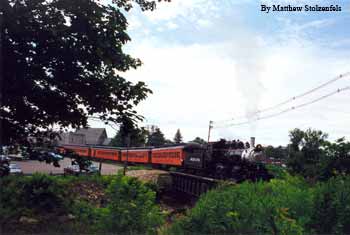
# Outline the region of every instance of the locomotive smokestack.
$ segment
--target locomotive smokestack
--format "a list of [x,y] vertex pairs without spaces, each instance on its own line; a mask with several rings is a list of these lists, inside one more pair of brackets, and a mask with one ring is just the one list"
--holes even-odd
[[255,137],[251,137],[250,140],[250,145],[253,149],[255,146]]

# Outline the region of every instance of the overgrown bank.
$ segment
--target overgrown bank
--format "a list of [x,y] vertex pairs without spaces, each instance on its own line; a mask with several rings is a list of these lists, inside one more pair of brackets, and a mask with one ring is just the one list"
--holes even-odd
[[187,215],[178,220],[171,226],[164,229],[163,234],[282,234],[286,235],[305,234],[350,234],[350,177],[339,176],[328,181],[311,185],[306,182],[303,178],[290,176],[285,174],[283,179],[274,179],[269,182],[264,182],[252,183],[246,182],[235,186],[229,185],[223,185],[215,190],[209,192],[200,199],[192,210],[188,211]]
[[270,169],[278,177],[270,182],[251,183],[247,182],[237,185],[224,184],[202,196],[194,207],[179,217],[175,216],[171,224],[166,223],[166,213],[162,212],[156,200],[155,186],[130,177],[118,176],[62,177],[42,175],[35,175],[31,177],[5,177],[0,180],[0,215],[1,231],[14,234],[42,233],[107,234],[224,234],[350,234],[350,176],[339,176],[324,182],[320,182],[312,185],[300,177],[291,176],[282,169]]
[[154,234],[159,226],[163,223],[164,217],[156,203],[156,194],[150,186],[134,178],[121,176],[67,177],[57,177],[37,174],[31,177],[7,177],[0,179],[0,222],[2,232],[19,234],[38,233],[68,233],[83,234],[106,233],[124,234],[137,233],[149,233]]

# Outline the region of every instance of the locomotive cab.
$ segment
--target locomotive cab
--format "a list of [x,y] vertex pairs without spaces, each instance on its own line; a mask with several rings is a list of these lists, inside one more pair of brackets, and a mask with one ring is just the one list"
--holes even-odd
[[188,169],[203,169],[205,166],[206,153],[207,154],[206,148],[199,144],[193,143],[189,144],[184,147],[185,156],[184,161],[184,167]]

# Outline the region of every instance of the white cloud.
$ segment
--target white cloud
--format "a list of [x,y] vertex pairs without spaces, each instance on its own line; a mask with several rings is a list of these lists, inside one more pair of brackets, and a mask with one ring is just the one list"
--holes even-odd
[[[127,74],[127,79],[146,81],[155,92],[139,108],[140,113],[152,119],[158,120],[158,124],[170,139],[176,130],[179,127],[188,141],[196,136],[206,137],[208,120],[220,120],[243,115],[250,111],[269,106],[313,87],[339,73],[350,69],[345,58],[338,58],[332,59],[324,56],[317,46],[305,48],[302,44],[298,44],[293,41],[279,45],[266,45],[260,42],[258,38],[254,39],[255,35],[247,34],[233,41],[216,44],[196,44],[188,46],[170,45],[163,47],[159,47],[156,42],[146,41],[142,44],[133,46],[133,54],[143,59],[144,65],[139,69]],[[322,109],[316,106],[314,111],[299,119],[303,110],[294,112],[298,115],[289,114],[280,118],[263,121],[250,126],[214,131],[213,138],[223,136],[227,137],[230,132],[232,137],[241,136],[259,135],[260,139],[265,139],[278,143],[285,143],[287,137],[287,131],[303,123],[307,120],[310,126],[320,123],[319,117],[312,117],[313,113],[322,113]],[[260,132],[260,129],[270,130],[272,122],[277,129],[284,129],[283,138],[279,137],[271,138],[267,135]],[[329,107],[334,106],[334,99],[324,103]],[[340,130],[343,124],[339,122],[336,126]],[[337,83],[338,87],[344,83]]]
[[197,22],[200,27],[207,27],[212,26],[212,23],[208,20],[203,19],[199,19]]
[[172,22],[168,22],[167,25],[168,29],[173,30],[178,28],[179,27],[176,23]]
[[[193,44],[169,43],[155,37],[135,38],[129,47],[132,55],[142,59],[144,65],[135,71],[129,71],[124,77],[133,81],[141,80],[146,82],[155,93],[138,106],[139,113],[148,118],[148,124],[156,124],[163,130],[168,138],[172,138],[179,127],[186,141],[198,136],[206,139],[209,120],[221,120],[239,116],[277,103],[318,85],[336,75],[350,70],[350,60],[338,51],[324,47],[316,41],[310,41],[307,32],[311,29],[317,30],[323,27],[332,25],[335,21],[326,19],[297,23],[291,19],[279,17],[275,23],[282,23],[286,29],[276,31],[272,36],[255,32],[243,21],[235,21],[235,27],[225,27],[220,30],[227,38],[213,42]],[[213,139],[224,137],[247,139],[252,135],[256,135],[258,141],[267,144],[286,144],[289,130],[296,127],[304,128],[313,127],[329,132],[335,138],[350,134],[345,132],[350,114],[345,112],[345,101],[350,95],[346,92],[311,106],[282,115],[277,118],[264,120],[250,125],[213,130]],[[147,15],[152,21],[163,22],[159,27],[181,28],[177,20],[185,18],[203,27],[214,22],[198,16],[204,12],[214,15],[220,12],[215,1],[192,0],[194,1],[180,0],[169,3],[160,4],[156,13]],[[307,101],[350,83],[348,78],[324,89],[316,94],[289,105],[284,108]],[[184,35],[180,33],[176,38],[179,42]],[[219,29],[223,25],[211,25]],[[193,41],[196,41],[196,35],[192,35]]]
[[150,19],[154,21],[165,20],[169,20],[180,17],[191,17],[199,12],[207,11],[207,10],[212,8],[213,7],[213,3],[211,1],[207,0],[175,0],[177,1],[173,1],[170,3],[158,3],[156,13],[152,12],[145,12],[145,15]]
[[142,23],[140,19],[134,15],[131,15],[128,19],[128,30],[134,30],[139,29],[142,25]]

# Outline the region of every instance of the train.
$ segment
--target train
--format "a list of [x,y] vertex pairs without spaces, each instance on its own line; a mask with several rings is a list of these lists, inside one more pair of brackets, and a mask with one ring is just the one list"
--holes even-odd
[[264,156],[262,146],[260,145],[254,146],[255,139],[251,137],[251,143],[243,145],[240,141],[235,146],[230,142],[223,139],[219,141],[203,145],[195,143],[191,143],[158,147],[119,148],[118,147],[98,146],[70,145],[62,145],[58,147],[60,152],[71,151],[83,157],[120,162],[127,162],[133,164],[144,164],[151,165],[155,168],[174,168],[178,171],[206,177],[211,177],[217,179],[227,179],[239,182],[246,180],[250,180],[255,181],[260,180],[268,180],[272,178],[266,168],[263,160]]

